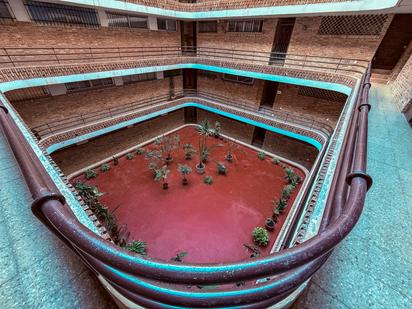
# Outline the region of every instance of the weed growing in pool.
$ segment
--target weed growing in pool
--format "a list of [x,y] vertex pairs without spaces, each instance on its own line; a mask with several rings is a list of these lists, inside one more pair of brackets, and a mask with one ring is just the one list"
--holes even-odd
[[183,177],[182,182],[183,185],[187,185],[188,184],[187,175],[191,173],[192,171],[192,169],[187,165],[183,165],[179,164],[178,166],[178,170],[179,172],[182,176]]
[[253,231],[252,233],[252,237],[255,244],[259,246],[264,247],[268,245],[269,241],[269,235],[266,229],[262,227],[256,227]]
[[211,176],[205,176],[203,180],[204,183],[209,185],[213,184],[213,177]]
[[183,262],[184,257],[185,257],[189,254],[186,252],[180,251],[182,252],[178,252],[172,259],[171,257],[171,261],[178,262]]
[[264,160],[266,158],[266,154],[262,151],[259,151],[257,154],[257,155],[260,160]]
[[132,153],[128,153],[126,156],[127,161],[128,160],[132,160],[133,158],[133,154]]
[[93,170],[91,169],[89,169],[85,171],[84,174],[85,178],[88,180],[92,179],[97,177],[97,173]]
[[145,154],[145,149],[140,147],[136,149],[136,153],[137,155],[141,155]]
[[106,172],[110,170],[110,165],[106,163],[102,164],[100,168],[101,172]]
[[128,250],[138,254],[141,255],[145,255],[147,254],[146,247],[146,243],[142,241],[138,240],[139,241],[134,241],[124,246],[124,248],[128,249]]

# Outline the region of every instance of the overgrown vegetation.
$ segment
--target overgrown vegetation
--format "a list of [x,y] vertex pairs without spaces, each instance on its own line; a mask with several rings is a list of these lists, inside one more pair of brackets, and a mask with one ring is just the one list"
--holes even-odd
[[266,229],[262,227],[256,227],[253,231],[252,233],[252,237],[255,244],[259,246],[264,247],[268,245],[269,241],[269,235]]

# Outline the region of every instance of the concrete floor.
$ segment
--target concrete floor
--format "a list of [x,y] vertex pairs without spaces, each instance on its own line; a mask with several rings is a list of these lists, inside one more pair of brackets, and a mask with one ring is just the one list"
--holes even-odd
[[[369,172],[374,178],[374,185],[369,193],[364,212],[358,225],[345,241],[336,249],[329,260],[313,279],[310,286],[293,308],[323,309],[356,308],[378,308],[393,309],[412,308],[412,257],[411,252],[412,238],[409,233],[412,229],[412,136],[412,131],[405,119],[390,101],[390,96],[386,88],[373,86],[371,93],[371,103],[373,108],[370,114],[369,149]],[[113,304],[96,280],[77,258],[30,213],[30,195],[20,172],[1,131],[0,132],[0,247],[0,308],[71,308],[114,308]]]

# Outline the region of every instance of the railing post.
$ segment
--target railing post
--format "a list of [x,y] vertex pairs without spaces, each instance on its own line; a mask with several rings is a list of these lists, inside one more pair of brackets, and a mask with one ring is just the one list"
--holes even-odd
[[50,133],[50,134],[54,134],[54,132],[49,125],[49,123],[46,124],[48,129],[49,129]]

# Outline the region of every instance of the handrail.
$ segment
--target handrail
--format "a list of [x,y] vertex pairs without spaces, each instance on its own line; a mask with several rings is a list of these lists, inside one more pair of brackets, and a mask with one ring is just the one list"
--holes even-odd
[[333,128],[327,124],[320,122],[313,118],[305,117],[288,112],[273,110],[260,109],[255,102],[244,100],[237,100],[233,103],[233,99],[222,95],[217,95],[210,92],[198,90],[184,89],[185,90],[175,92],[173,99],[168,95],[160,95],[142,99],[93,112],[75,115],[52,121],[35,126],[31,128],[32,131],[38,139],[42,139],[48,136],[52,135],[91,124],[95,122],[122,116],[128,113],[137,112],[143,109],[154,105],[184,98],[204,99],[228,106],[245,110],[256,113],[282,121],[302,125],[310,129],[315,129],[329,135],[333,132]]
[[115,47],[111,48],[103,47],[94,47],[48,48],[44,47],[36,48],[9,48],[5,47],[0,49],[0,68],[11,68],[34,67],[48,65],[67,65],[79,63],[125,61],[129,61],[140,60],[150,58],[190,57],[204,59],[212,59],[234,61],[241,61],[246,64],[254,64],[297,69],[303,69],[334,73],[348,73],[363,74],[367,66],[368,62],[364,60],[308,55],[302,55],[286,53],[249,51],[247,50],[218,48],[198,46],[199,47],[189,46],[184,47],[176,46],[166,46],[164,47]]
[[118,0],[121,1],[128,2],[141,5],[166,9],[179,11],[190,12],[215,11],[220,10],[231,10],[243,8],[248,9],[256,7],[285,6],[294,5],[326,3],[334,3],[348,1],[360,1],[358,0],[258,0],[260,1],[252,0],[206,0],[196,3],[179,2],[178,0]]
[[[330,216],[324,217],[319,234],[304,243],[267,256],[248,261],[215,265],[188,264],[158,261],[137,256],[102,239],[80,223],[66,206],[56,187],[11,117],[0,110],[0,121],[34,198],[33,210],[50,229],[66,241],[69,245],[86,263],[90,267],[102,275],[116,290],[137,303],[151,304],[149,307],[159,308],[171,305],[186,307],[218,307],[223,306],[241,308],[263,308],[286,297],[312,276],[315,271],[323,264],[335,246],[346,237],[355,225],[361,215],[367,191],[371,184],[371,178],[366,173],[367,139],[367,123],[370,106],[368,100],[370,66],[358,94],[360,98],[353,112],[357,119],[356,127],[345,139],[354,138],[355,145],[353,154],[349,151],[341,153],[344,162],[348,162],[353,172],[348,175],[344,168],[339,168],[335,174],[336,179],[346,179],[347,183],[342,183],[336,187],[335,194],[339,194],[344,186],[349,192],[343,206],[336,215],[336,220],[332,221]],[[245,280],[251,280],[277,275],[271,280],[248,287],[236,287],[215,291],[207,291],[187,289],[186,285],[235,283]],[[326,213],[331,213],[332,203],[326,203]]]

